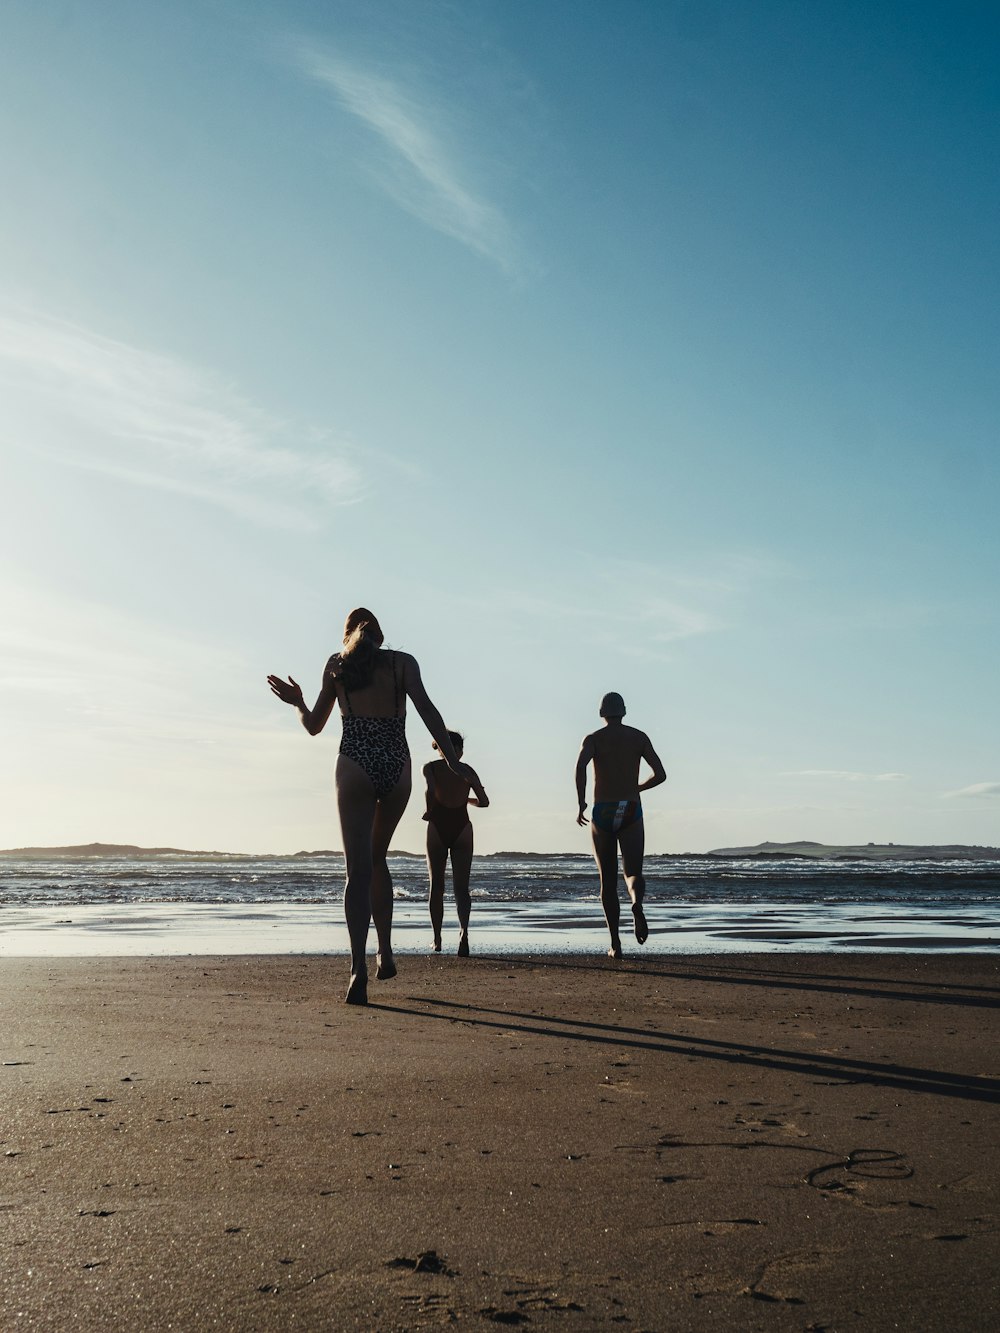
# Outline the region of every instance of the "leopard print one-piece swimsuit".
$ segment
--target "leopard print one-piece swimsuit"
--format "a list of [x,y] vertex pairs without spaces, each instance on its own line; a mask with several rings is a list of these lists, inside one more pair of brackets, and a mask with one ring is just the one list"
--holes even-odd
[[340,752],[358,764],[369,777],[377,798],[382,799],[398,784],[409,755],[405,734],[405,716],[400,709],[400,685],[396,668],[396,653],[392,652],[392,667],[394,690],[394,715],[386,717],[360,716],[354,714],[348,690],[344,685],[344,697],[347,711],[342,713],[342,735]]

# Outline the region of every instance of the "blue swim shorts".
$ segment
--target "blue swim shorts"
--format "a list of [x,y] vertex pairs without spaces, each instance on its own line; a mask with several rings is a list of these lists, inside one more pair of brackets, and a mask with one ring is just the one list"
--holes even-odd
[[597,802],[593,805],[591,818],[593,825],[604,832],[617,834],[643,819],[641,801],[635,800]]

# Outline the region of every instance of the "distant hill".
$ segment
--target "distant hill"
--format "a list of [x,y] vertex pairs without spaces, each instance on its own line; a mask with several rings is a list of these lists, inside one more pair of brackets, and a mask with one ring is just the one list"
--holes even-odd
[[[691,857],[749,859],[895,860],[899,859],[946,860],[951,859],[1000,860],[1000,848],[987,846],[883,844],[831,845],[808,841],[790,843],[764,842],[753,846],[718,848],[706,853],[648,853],[648,859],[687,859]],[[133,845],[94,842],[89,844],[53,847],[28,847],[0,850],[0,858],[81,860],[90,858],[136,860],[150,860],[168,857],[196,859],[263,860],[342,858],[342,853],[332,849],[304,850],[291,854],[260,854],[189,850],[169,847],[146,848]],[[575,852],[547,853],[504,851],[484,854],[487,859],[528,861],[562,859],[576,860],[590,853],[581,849]],[[424,853],[393,849],[392,855],[422,860]]]
[[[0,850],[0,858],[39,859],[86,859],[90,858],[144,860],[172,857],[199,859],[225,859],[236,860],[289,859],[289,854],[259,854],[183,849],[168,847],[149,848],[132,845],[94,842],[89,844],[51,847],[28,847]],[[290,855],[292,859],[342,857],[342,852],[330,849],[311,851],[300,851]],[[423,854],[394,850],[393,855],[423,859]]]
[[935,860],[962,859],[1000,859],[1000,848],[954,844],[946,845],[933,845],[885,844],[831,845],[808,841],[786,843],[765,842],[752,846],[715,849],[706,855],[717,857],[775,859],[803,858],[828,860],[849,859],[881,860],[910,859]]
[[169,847],[147,848],[131,845],[96,843],[56,847],[24,847],[0,851],[0,857],[34,858],[45,859],[52,858],[83,859],[93,857],[102,858],[149,859],[167,856],[192,857],[224,857],[238,854],[202,851],[191,851]]

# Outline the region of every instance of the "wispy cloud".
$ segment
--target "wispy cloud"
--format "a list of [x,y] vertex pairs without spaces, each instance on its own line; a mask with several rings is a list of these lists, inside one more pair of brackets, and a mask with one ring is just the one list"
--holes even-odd
[[301,525],[314,510],[355,501],[363,491],[362,475],[348,448],[317,432],[298,432],[295,446],[287,442],[293,431],[210,376],[167,357],[40,314],[0,311],[0,379],[5,395],[3,437],[12,444],[47,454],[66,464],[220,506],[256,522],[281,526]]
[[[556,624],[570,622],[603,626],[612,640],[619,643],[623,627],[627,627],[639,638],[662,645],[709,632],[719,626],[713,614],[692,605],[626,588],[615,588],[614,579],[606,578],[608,598],[581,598],[577,600],[550,598],[527,592],[512,591],[499,597],[499,601],[513,611]],[[601,580],[601,575],[595,575],[590,585]]]
[[[146,705],[151,713],[161,714],[166,700],[183,700],[190,709],[190,680],[219,676],[233,681],[239,669],[239,657],[202,642],[191,641],[108,605],[67,594],[0,569],[0,592],[5,612],[0,622],[0,692],[58,697],[67,711],[105,717],[124,729],[134,726],[134,709],[143,697],[156,696]],[[31,716],[21,705],[21,716]]]
[[841,770],[814,769],[781,772],[778,776],[817,779],[825,779],[844,782],[895,782],[908,780],[908,775],[895,772],[875,773]]
[[457,159],[454,124],[445,107],[397,81],[308,43],[298,43],[294,49],[297,66],[305,75],[333,93],[343,108],[367,126],[386,152],[376,171],[380,185],[400,206],[436,230],[455,239],[510,273],[516,269],[512,230],[503,213],[472,186]]
[[0,568],[0,600],[5,610],[0,622],[0,726],[4,735],[25,746],[22,753],[50,746],[56,736],[105,754],[114,749],[141,750],[150,746],[216,747],[232,756],[277,745],[289,730],[277,710],[267,708],[262,669],[250,679],[243,651],[207,638],[187,635],[103,603],[71,595]]
[[971,799],[985,797],[1000,798],[1000,782],[980,782],[952,791],[944,793],[945,799],[960,798]]
[[0,846],[108,840],[201,845],[238,842],[246,808],[260,810],[247,841],[281,836],[291,806],[309,810],[322,790],[324,757],[299,743],[284,708],[266,692],[265,668],[245,642],[222,642],[215,627],[206,633],[167,627],[146,616],[63,591],[20,570],[0,569],[0,729],[8,762],[0,767]]
[[[489,601],[489,620],[541,624],[543,638],[569,638],[593,651],[613,653],[615,657],[666,663],[672,661],[681,642],[727,630],[735,600],[745,601],[753,584],[786,576],[786,570],[777,562],[725,553],[704,560],[700,567],[668,567],[650,562],[608,559],[583,550],[571,554],[572,575],[547,568],[545,579],[492,589]],[[440,595],[454,604],[459,600],[472,618],[483,614],[483,599],[471,596],[458,599],[452,590],[442,588]]]
[[[695,606],[660,597],[646,595],[640,590],[618,585],[603,571],[598,571],[586,582],[592,595],[545,596],[519,589],[498,590],[490,596],[490,614],[491,618],[506,617],[522,623],[525,618],[545,624],[553,634],[571,636],[574,642],[587,644],[594,649],[612,649],[620,657],[668,661],[672,645],[683,640],[710,632],[721,626],[714,614]],[[481,600],[469,598],[469,610],[481,611]],[[595,590],[606,585],[606,595],[602,596]]]

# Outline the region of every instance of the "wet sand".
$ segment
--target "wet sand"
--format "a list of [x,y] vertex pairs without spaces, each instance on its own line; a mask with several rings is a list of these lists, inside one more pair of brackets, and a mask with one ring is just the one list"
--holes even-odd
[[0,1130],[0,1327],[5,1329],[412,1329],[438,1325],[659,1329],[982,1329],[997,1325],[1000,1260],[997,1106],[1000,1096],[1000,960],[994,955],[778,955],[637,958],[619,965],[597,958],[403,958],[395,981],[371,985],[371,1007],[343,1006],[344,961],[326,957],[9,959],[4,961]]

